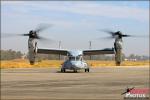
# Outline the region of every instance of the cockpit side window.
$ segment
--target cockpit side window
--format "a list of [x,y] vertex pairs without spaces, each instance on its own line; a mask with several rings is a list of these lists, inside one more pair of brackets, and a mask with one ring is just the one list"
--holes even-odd
[[74,62],[75,58],[76,57],[71,56],[70,55],[69,60],[73,60]]
[[76,60],[80,60],[80,56],[78,56],[77,55]]

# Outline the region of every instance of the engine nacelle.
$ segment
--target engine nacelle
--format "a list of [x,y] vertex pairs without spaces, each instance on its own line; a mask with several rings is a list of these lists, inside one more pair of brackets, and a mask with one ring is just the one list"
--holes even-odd
[[115,57],[116,65],[119,66],[121,64],[122,60],[122,39],[116,39],[114,44],[115,52]]
[[29,38],[28,43],[29,59],[30,63],[32,66],[35,62],[35,60],[37,52],[37,41],[35,39],[31,38]]

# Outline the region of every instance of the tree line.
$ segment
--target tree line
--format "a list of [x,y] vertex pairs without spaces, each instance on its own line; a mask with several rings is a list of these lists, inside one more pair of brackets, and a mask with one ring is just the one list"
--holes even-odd
[[0,50],[0,59],[3,60],[10,60],[15,59],[19,59],[24,55],[19,51],[15,51],[10,49],[8,50]]
[[[8,50],[0,50],[0,59],[2,60],[6,60],[21,59],[28,59],[28,54],[29,53],[25,54],[20,51],[15,51],[10,49]],[[48,59],[49,60],[64,60],[68,58],[65,56],[60,55],[48,54],[37,54],[36,56],[36,60],[37,60],[39,61]],[[113,60],[115,59],[114,55],[93,55],[91,56],[84,56],[84,59],[87,60]],[[141,56],[133,54],[129,55],[130,56],[125,56],[125,54],[123,54],[122,59],[125,60],[125,59],[132,60],[136,60],[134,59],[139,60],[149,60],[149,56]]]

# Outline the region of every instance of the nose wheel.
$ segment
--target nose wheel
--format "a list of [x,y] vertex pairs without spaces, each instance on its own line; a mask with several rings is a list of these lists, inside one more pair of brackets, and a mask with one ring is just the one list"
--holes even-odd
[[75,72],[73,73],[77,73],[77,70],[76,69],[72,70]]
[[86,71],[84,72],[89,72],[89,68],[84,70]]
[[66,72],[65,68],[61,68],[61,72]]

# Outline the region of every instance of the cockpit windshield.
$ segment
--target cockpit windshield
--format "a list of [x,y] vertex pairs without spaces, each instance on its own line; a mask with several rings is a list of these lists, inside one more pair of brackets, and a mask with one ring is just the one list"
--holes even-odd
[[69,60],[75,60],[75,57],[69,57]]
[[83,57],[79,56],[74,57],[76,56],[71,56],[70,55],[69,60],[74,61],[79,61],[83,59],[81,58]]

